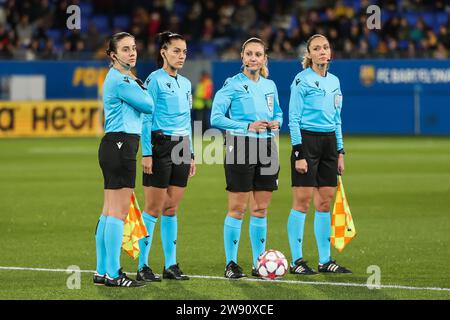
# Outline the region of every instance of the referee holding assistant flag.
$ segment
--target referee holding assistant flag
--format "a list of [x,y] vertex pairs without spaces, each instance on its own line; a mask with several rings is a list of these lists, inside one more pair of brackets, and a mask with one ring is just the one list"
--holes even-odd
[[292,145],[291,166],[291,172],[293,195],[293,205],[288,219],[287,228],[292,257],[290,272],[294,274],[312,275],[318,273],[309,267],[303,257],[302,249],[304,224],[311,200],[314,195],[315,210],[314,229],[319,255],[318,272],[351,273],[351,271],[333,261],[330,252],[331,221],[330,212],[330,207],[337,185],[337,174],[343,174],[344,168],[344,149],[341,125],[342,94],[339,79],[334,75],[328,72],[329,63],[331,58],[331,48],[328,40],[324,35],[316,34],[309,38],[307,42],[307,51],[303,61],[303,71],[297,74],[291,85],[291,93],[289,107],[289,125]]
[[97,267],[93,279],[94,285],[104,285],[116,287],[135,287],[144,285],[144,282],[136,281],[129,278],[121,271],[120,260],[124,223],[128,213],[131,196],[135,187],[136,169],[136,156],[139,146],[140,135],[142,130],[142,113],[150,114],[154,108],[153,100],[144,87],[142,81],[135,77],[130,69],[136,65],[137,56],[135,40],[131,33],[121,32],[114,35],[109,42],[107,54],[111,60],[110,69],[106,76],[103,87],[103,97],[105,120],[105,135],[102,139],[99,147],[98,156],[104,179],[104,201],[103,212],[97,225],[96,236]]

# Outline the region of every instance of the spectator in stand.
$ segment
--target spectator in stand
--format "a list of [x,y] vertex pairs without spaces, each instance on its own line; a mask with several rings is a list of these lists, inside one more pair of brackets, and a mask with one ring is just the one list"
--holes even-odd
[[16,31],[18,43],[18,45],[24,47],[28,47],[31,43],[33,32],[33,27],[30,23],[29,20],[29,16],[25,15],[22,15],[20,19],[20,23],[16,26]]
[[424,38],[425,34],[425,25],[424,21],[420,18],[421,19],[418,19],[416,23],[415,28],[410,31],[410,36],[409,34],[410,39],[411,39],[416,42],[419,42]]
[[14,45],[14,32],[12,31],[6,30],[8,29],[4,25],[0,23],[0,57],[3,58],[11,58],[12,56]]
[[444,25],[440,26],[438,36],[438,42],[443,44],[446,48],[446,49],[450,49],[450,35],[448,30]]
[[49,60],[56,60],[58,57],[57,51],[55,47],[54,48],[54,44],[53,40],[49,39],[47,39],[45,45],[45,46],[41,53],[39,57],[40,59]]
[[434,59],[447,59],[449,56],[448,51],[442,43],[440,43],[437,45],[437,49],[438,50],[434,51],[433,56]]
[[254,7],[250,4],[249,0],[238,0],[238,5],[234,13],[233,18],[233,25],[236,26],[240,26],[240,27],[243,31],[247,31],[256,23],[257,19],[256,11]]

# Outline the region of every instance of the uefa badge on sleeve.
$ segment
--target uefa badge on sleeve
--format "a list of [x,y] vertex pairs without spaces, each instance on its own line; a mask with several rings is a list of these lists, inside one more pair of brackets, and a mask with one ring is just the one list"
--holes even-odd
[[335,108],[339,108],[341,107],[342,99],[342,95],[340,94],[336,94],[334,97],[334,106]]
[[269,112],[273,112],[274,100],[274,94],[272,93],[270,94],[266,94],[266,98],[267,104],[269,111]]

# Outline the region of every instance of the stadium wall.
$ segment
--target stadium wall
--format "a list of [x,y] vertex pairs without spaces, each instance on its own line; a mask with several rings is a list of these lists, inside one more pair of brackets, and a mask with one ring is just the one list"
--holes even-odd
[[[342,60],[332,62],[330,71],[340,78],[344,99],[344,107],[342,113],[344,134],[450,135],[450,60],[439,61],[435,60]],[[93,120],[96,124],[99,112],[92,111],[95,105],[100,108],[101,83],[108,69],[107,62],[91,61],[30,62],[8,61],[0,61],[0,137],[20,136],[89,135],[99,134],[99,127],[90,125]],[[270,76],[277,84],[281,105],[284,112],[284,121],[282,132],[288,132],[288,105],[291,81],[300,70],[298,61],[270,61]],[[10,78],[18,75],[45,76],[45,101],[12,101],[8,95]],[[215,89],[219,89],[226,78],[238,72],[241,65],[240,61],[228,62],[213,61],[210,66]],[[192,79],[193,85],[202,69],[208,69],[204,62],[200,68],[191,62],[191,67],[187,64],[183,74]],[[157,67],[153,62],[138,64],[138,76],[144,78]],[[90,120],[89,115],[96,117]]]
[[[330,71],[339,77],[344,98],[342,114],[344,133],[358,134],[445,135],[450,135],[450,60],[441,61],[433,60],[341,60],[332,62]],[[284,122],[282,131],[286,132],[288,128],[288,107],[290,92],[290,85],[297,73],[301,71],[300,63],[296,61],[272,61],[269,63],[270,77],[276,82],[279,93],[280,103],[284,112]],[[241,67],[241,62],[213,62],[212,71],[215,88],[220,88],[226,78],[235,74]]]

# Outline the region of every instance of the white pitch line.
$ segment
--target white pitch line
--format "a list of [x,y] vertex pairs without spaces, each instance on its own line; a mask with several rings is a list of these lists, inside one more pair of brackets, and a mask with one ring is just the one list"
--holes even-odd
[[[342,286],[343,287],[361,287],[368,288],[368,284],[355,283],[333,282],[325,282],[319,281],[315,282],[311,281],[285,280],[274,280],[273,283],[301,284],[312,285]],[[450,288],[430,287],[417,287],[398,285],[379,285],[379,288],[388,289],[420,290],[429,291],[443,291],[450,292]],[[52,272],[73,272],[73,269],[56,269],[40,268],[18,267],[10,267],[0,266],[0,270],[19,271],[29,271]],[[244,278],[237,280],[231,280],[224,277],[215,276],[187,275],[192,278],[203,279],[219,280],[232,281],[242,281],[257,282],[272,283],[268,280],[252,278]],[[76,270],[82,273],[94,273],[94,270]],[[133,272],[125,272],[130,274]]]

